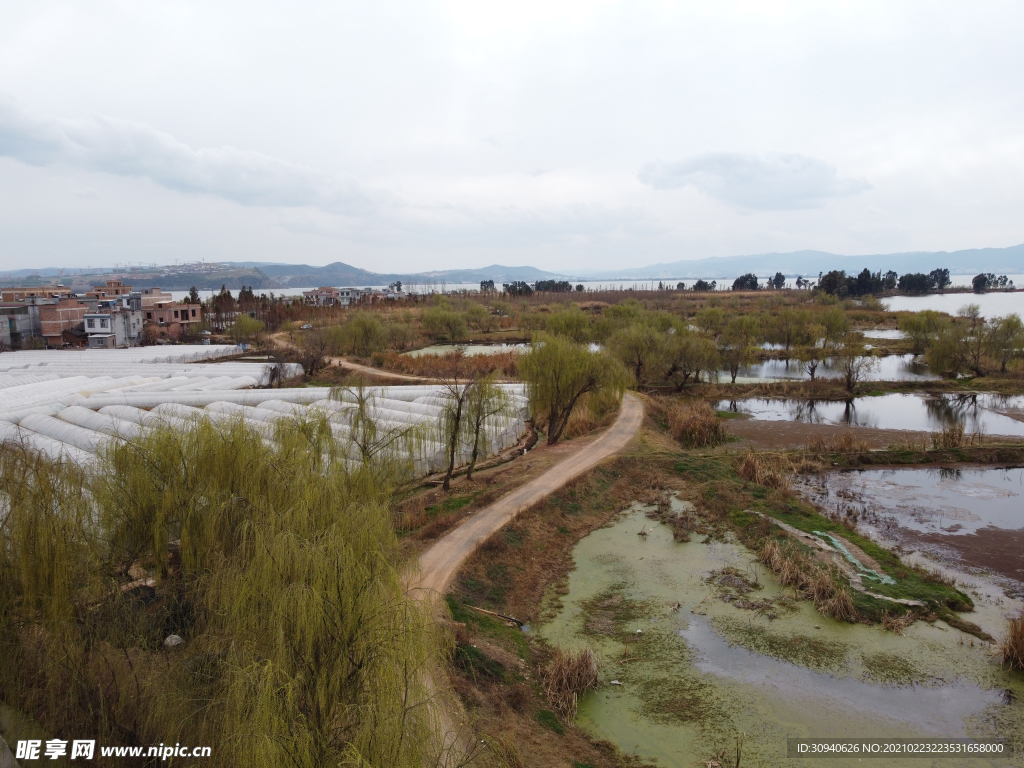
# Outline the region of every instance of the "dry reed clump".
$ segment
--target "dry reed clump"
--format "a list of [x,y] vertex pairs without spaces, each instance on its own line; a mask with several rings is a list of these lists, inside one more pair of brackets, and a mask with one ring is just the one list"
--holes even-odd
[[932,444],[935,449],[954,449],[974,445],[981,445],[984,439],[984,434],[981,430],[969,434],[965,432],[965,427],[961,421],[943,427],[942,431],[932,436]]
[[1002,663],[1013,669],[1024,670],[1024,610],[1017,617],[1007,617],[1007,624],[1006,633],[1000,643],[999,649],[1002,657]]
[[762,547],[758,555],[759,561],[771,569],[783,585],[792,587],[801,597],[812,601],[820,614],[842,621],[851,622],[856,621],[857,613],[848,589],[840,584],[838,576],[811,556],[789,547],[780,546],[776,540],[770,539]]
[[462,376],[473,377],[482,377],[494,374],[509,377],[517,376],[520,353],[511,351],[485,355],[475,355],[469,356],[453,351],[442,355],[430,354],[415,356],[389,351],[374,354],[371,358],[373,365],[384,370],[428,378],[443,378],[451,375],[451,371],[458,366]]
[[602,393],[590,393],[580,398],[573,410],[563,432],[564,437],[579,437],[588,434],[603,423],[609,415],[618,412],[619,404],[619,398],[603,391]]
[[921,577],[923,582],[928,583],[956,587],[956,577],[947,575],[936,569],[929,568],[924,571]]
[[683,445],[689,447],[702,447],[718,445],[726,441],[727,435],[722,421],[706,401],[698,400],[685,405],[674,403],[668,406],[666,411],[670,434]]
[[778,455],[760,454],[749,448],[746,454],[737,469],[738,474],[748,481],[764,486],[780,490],[788,490],[791,485],[791,466],[787,459]]
[[909,612],[900,614],[883,611],[880,624],[883,631],[886,631],[903,636],[904,630],[914,623],[914,616]]
[[595,653],[588,647],[576,652],[565,652],[560,649],[556,650],[552,658],[542,673],[542,689],[554,709],[568,719],[574,718],[577,712],[579,696],[597,686],[599,664]]
[[862,452],[870,450],[867,443],[864,439],[857,439],[851,432],[845,432],[841,435],[823,436],[819,436],[809,444],[809,448],[814,451],[824,453],[845,453]]

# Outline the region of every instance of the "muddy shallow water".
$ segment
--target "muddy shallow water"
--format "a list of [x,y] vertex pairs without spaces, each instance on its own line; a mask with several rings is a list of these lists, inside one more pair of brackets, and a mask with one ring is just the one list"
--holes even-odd
[[982,432],[987,435],[1024,436],[1024,421],[1020,421],[1022,398],[982,394],[928,396],[917,394],[895,393],[873,397],[860,397],[845,401],[819,401],[800,399],[767,399],[721,400],[715,406],[717,410],[746,413],[756,420],[775,421],[792,421],[821,424],[845,425],[908,431],[937,431],[960,421],[968,433]]
[[[596,737],[609,740],[625,752],[667,766],[687,766],[723,750],[733,751],[737,732],[745,734],[744,767],[794,765],[786,756],[786,737],[989,736],[1024,733],[1024,679],[1003,672],[982,647],[942,623],[912,625],[904,639],[868,626],[842,624],[820,617],[808,603],[795,602],[741,545],[725,543],[674,542],[670,531],[635,508],[582,540],[574,549],[575,570],[568,576],[567,595],[548,594],[545,619],[538,632],[552,644],[564,647],[592,646],[602,660],[601,685],[582,699],[577,722]],[[998,608],[986,606],[971,619],[995,626],[1003,620]],[[1007,765],[1007,761],[976,760],[965,765]],[[927,766],[930,760],[912,760],[907,765]],[[837,759],[828,763],[837,766],[855,762]],[[718,575],[728,566],[736,576]],[[740,600],[729,585],[740,585]]]
[[848,470],[799,478],[794,489],[821,507],[842,513],[852,509],[861,516],[860,525],[876,539],[893,541],[906,548],[918,549],[945,563],[989,572],[998,576],[1009,593],[1024,596],[1024,468],[969,467],[965,468],[911,468]]

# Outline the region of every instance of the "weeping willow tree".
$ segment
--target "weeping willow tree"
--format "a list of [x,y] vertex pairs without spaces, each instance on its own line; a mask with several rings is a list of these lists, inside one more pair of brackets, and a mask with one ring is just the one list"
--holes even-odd
[[[155,430],[138,441],[112,448],[93,471],[45,459],[17,445],[0,445],[0,699],[54,738],[92,738],[115,745],[186,744],[211,746],[217,766],[421,766],[431,761],[429,693],[424,669],[443,645],[425,611],[403,594],[397,543],[389,520],[389,483],[375,467],[343,460],[329,448],[331,429],[325,422],[281,425],[272,447],[240,422],[214,425],[200,420],[189,431]],[[4,732],[8,742],[26,736]]]

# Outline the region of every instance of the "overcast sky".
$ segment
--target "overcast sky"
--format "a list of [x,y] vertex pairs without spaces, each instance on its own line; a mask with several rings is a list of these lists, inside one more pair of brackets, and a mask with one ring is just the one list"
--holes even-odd
[[380,272],[524,263],[551,270],[618,267],[701,257],[811,248],[850,254],[1008,246],[1024,242],[1024,4],[1017,2],[660,2],[456,1],[372,2],[175,2],[0,0],[0,268],[233,260],[351,264]]

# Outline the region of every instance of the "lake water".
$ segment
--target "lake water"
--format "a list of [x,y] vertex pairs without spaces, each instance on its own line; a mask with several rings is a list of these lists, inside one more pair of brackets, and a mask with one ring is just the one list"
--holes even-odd
[[953,315],[962,307],[969,304],[977,304],[986,318],[1000,317],[1010,314],[1024,314],[1024,291],[1010,293],[996,292],[981,294],[966,293],[946,294],[936,294],[921,296],[896,296],[882,299],[883,305],[890,311],[905,311],[918,312],[926,309],[943,312]]
[[[546,595],[546,618],[537,630],[549,644],[563,648],[591,647],[601,660],[601,685],[581,699],[577,723],[596,738],[609,740],[627,755],[679,768],[699,764],[723,750],[733,755],[737,733],[745,734],[743,766],[793,766],[786,756],[786,737],[945,737],[1019,733],[1024,727],[1024,678],[998,670],[982,648],[959,644],[960,633],[918,621],[902,637],[867,626],[839,623],[819,616],[807,602],[792,603],[779,583],[739,544],[695,538],[678,544],[667,527],[648,519],[637,505],[615,522],[591,533],[575,546],[567,593]],[[747,610],[725,599],[709,577],[728,566],[758,582],[749,599],[771,606],[771,610]],[[886,765],[924,766],[928,761],[891,759]],[[829,759],[828,766],[864,765],[856,760]],[[977,761],[979,765],[1006,765],[1005,761]]]
[[875,397],[860,397],[845,401],[819,401],[800,399],[764,399],[722,400],[716,404],[715,409],[749,414],[754,420],[775,421],[790,421],[912,431],[938,431],[957,422],[963,423],[967,433],[982,432],[987,435],[1024,437],[1024,421],[1011,417],[1021,413],[1024,398],[981,394],[928,396],[917,394],[893,393]]

